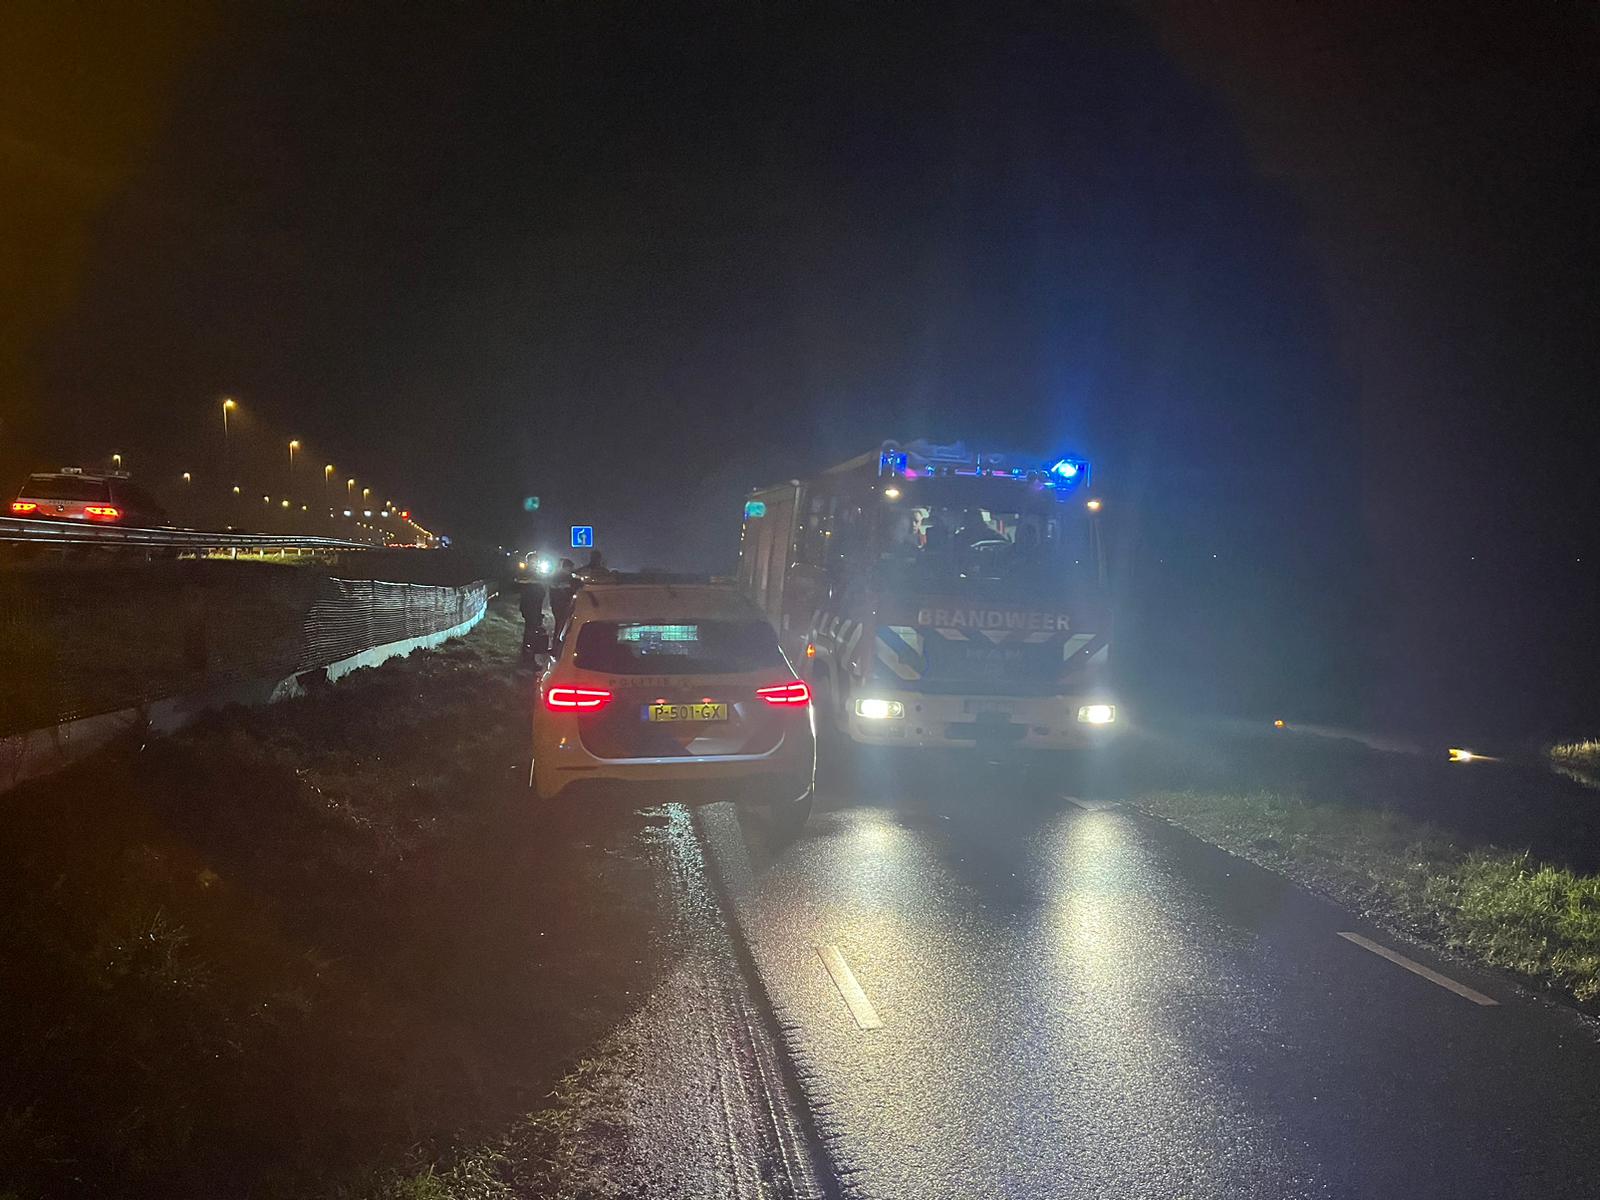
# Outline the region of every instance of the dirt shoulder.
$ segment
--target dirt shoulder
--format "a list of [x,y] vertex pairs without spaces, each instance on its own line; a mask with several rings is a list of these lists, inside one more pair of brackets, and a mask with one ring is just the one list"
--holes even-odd
[[428,1177],[468,1146],[517,1125],[546,1131],[520,1147],[528,1169],[559,1177],[565,1114],[539,1120],[559,1083],[635,1012],[679,951],[663,886],[668,857],[659,816],[598,809],[533,813],[526,788],[530,675],[519,665],[517,627],[496,609],[469,638],[364,672],[306,698],[266,709],[225,711],[171,739],[122,745],[0,799],[0,973],[0,1056],[10,1075],[0,1105],[0,1195],[296,1196],[426,1194]]

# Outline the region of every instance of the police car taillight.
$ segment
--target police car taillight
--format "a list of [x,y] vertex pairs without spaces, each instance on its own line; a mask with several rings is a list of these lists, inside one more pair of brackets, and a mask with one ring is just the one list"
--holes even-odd
[[804,681],[795,680],[790,682],[756,689],[757,695],[769,705],[784,707],[797,707],[809,704],[812,697],[808,686]]
[[595,712],[605,707],[614,696],[608,689],[570,686],[551,686],[546,690],[545,703],[550,710],[561,712]]

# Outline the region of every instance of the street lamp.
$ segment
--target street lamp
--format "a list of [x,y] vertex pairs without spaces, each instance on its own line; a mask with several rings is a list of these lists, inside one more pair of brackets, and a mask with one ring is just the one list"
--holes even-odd
[[237,402],[232,397],[225,397],[221,402],[224,437],[224,463],[226,468],[231,461],[231,446],[228,416],[230,412],[237,408]]
[[353,499],[354,493],[354,488],[356,481],[353,477],[347,480],[347,499]]
[[368,500],[371,494],[371,488],[362,488],[362,499],[364,503]]
[[182,473],[182,481],[186,484],[192,484],[192,474],[186,471]]
[[298,439],[291,439],[288,443],[288,463],[289,469],[288,490],[291,495],[293,491],[295,454],[301,444]]
[[122,464],[122,456],[118,453],[113,453],[112,456],[113,466],[115,470],[121,470]]

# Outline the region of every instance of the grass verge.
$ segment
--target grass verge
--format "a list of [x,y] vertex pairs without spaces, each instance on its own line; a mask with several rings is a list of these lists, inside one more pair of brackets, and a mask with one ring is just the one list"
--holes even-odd
[[1600,788],[1600,739],[1584,739],[1572,742],[1556,744],[1549,748],[1548,754],[1552,767],[1562,774],[1587,787]]
[[1439,828],[1389,809],[1311,800],[1289,791],[1202,790],[1154,791],[1137,797],[1137,805],[1217,844],[1332,895],[1363,912],[1468,957],[1561,992],[1593,1010],[1600,1001],[1600,878],[1536,860],[1525,851],[1464,845]]
[[652,818],[616,810],[530,814],[525,783],[529,675],[519,666],[517,627],[495,611],[469,638],[367,671],[300,701],[215,715],[173,739],[123,745],[0,798],[0,1052],[8,1082],[0,1098],[0,1195],[323,1196],[387,1195],[408,1179],[419,1197],[460,1157],[456,1148],[506,1142],[509,1130],[535,1129],[518,1143],[551,1179],[563,1168],[562,1131],[582,1090],[553,1091],[635,1009],[666,965],[661,849],[648,835]]

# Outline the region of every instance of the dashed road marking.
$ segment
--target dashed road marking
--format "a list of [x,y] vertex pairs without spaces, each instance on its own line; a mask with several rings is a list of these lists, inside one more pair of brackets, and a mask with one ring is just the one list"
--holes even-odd
[[1481,1006],[1499,1006],[1498,1001],[1371,940],[1357,933],[1340,931],[1338,936],[1380,956],[1401,967]]
[[1073,805],[1084,811],[1095,812],[1120,806],[1120,801],[1089,799],[1071,795],[1064,795],[1060,798],[1065,802]]
[[817,947],[817,952],[858,1026],[863,1030],[881,1029],[882,1023],[838,947],[831,944]]

